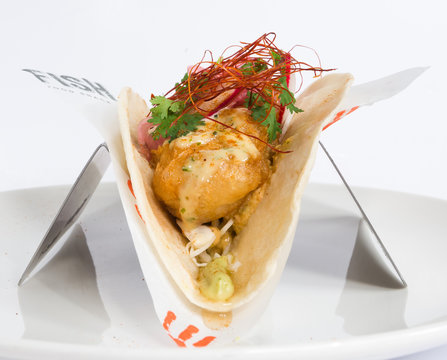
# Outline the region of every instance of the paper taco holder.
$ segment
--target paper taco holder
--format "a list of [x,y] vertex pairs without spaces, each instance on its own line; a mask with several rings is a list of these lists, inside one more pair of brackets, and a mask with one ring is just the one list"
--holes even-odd
[[[234,342],[243,337],[254,325],[267,306],[282,273],[282,269],[278,269],[258,296],[246,304],[226,314],[212,313],[205,311],[189,302],[168,274],[153,245],[147,239],[147,234],[144,224],[141,220],[126,166],[117,121],[110,121],[116,118],[116,108],[110,105],[105,112],[102,104],[102,108],[90,115],[92,121],[107,141],[98,146],[87,162],[71,189],[20,279],[19,286],[31,275],[33,271],[65,233],[76,221],[85,208],[111,161],[113,165],[120,195],[141,267],[153,300],[155,310],[162,326],[172,340],[180,347],[203,347],[213,344],[222,344]],[[392,96],[401,91],[427,68],[413,68],[372,82],[352,87],[340,104],[331,120],[327,124],[325,128],[362,106],[369,105]],[[320,141],[320,145],[344,185],[345,191],[351,198],[360,215],[360,219],[358,235],[368,239],[368,250],[373,257],[386,268],[388,276],[394,280],[386,283],[396,288],[402,288],[408,286],[367,215],[329,152]]]

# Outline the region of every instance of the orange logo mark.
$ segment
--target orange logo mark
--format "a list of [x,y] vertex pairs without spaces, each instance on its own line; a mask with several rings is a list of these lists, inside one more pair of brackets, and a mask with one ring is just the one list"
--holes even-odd
[[135,205],[135,208],[141,220],[145,223],[144,219],[143,219],[138,207],[136,203]]
[[129,179],[127,183],[128,187],[134,198],[135,198],[135,196],[131,180]]
[[346,114],[347,115],[351,113],[359,108],[359,106],[355,106],[349,110]]
[[354,106],[354,107],[349,110],[350,111],[344,110],[339,112],[335,115],[334,119],[323,128],[323,130],[327,129],[330,126],[352,112],[359,108],[359,106]]
[[[131,180],[129,179],[127,182],[128,187],[134,198],[135,198],[135,196]],[[141,220],[145,223],[144,219],[143,219],[137,204],[135,204],[135,207],[138,214]]]
[[[180,347],[186,347],[185,341],[191,339],[193,335],[199,332],[198,328],[192,325],[188,325],[186,329],[181,332],[177,338],[171,335],[169,328],[172,323],[176,318],[176,315],[172,311],[168,311],[164,320],[163,325],[164,329],[168,332],[169,337]],[[202,347],[206,346],[216,338],[213,336],[207,336],[202,339],[192,344],[195,347]]]
[[169,328],[171,324],[176,318],[175,314],[173,312],[169,311],[168,311],[166,316],[164,320],[163,326],[167,332],[168,330],[169,332]]
[[213,336],[207,336],[193,344],[193,346],[198,347],[204,347],[206,346],[214,340],[216,338]]

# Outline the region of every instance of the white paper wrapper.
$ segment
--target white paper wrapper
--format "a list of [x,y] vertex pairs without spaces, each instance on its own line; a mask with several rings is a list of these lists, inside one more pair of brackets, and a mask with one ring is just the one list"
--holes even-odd
[[[267,306],[282,273],[283,266],[277,266],[274,274],[258,296],[248,304],[233,310],[231,325],[218,330],[209,329],[204,323],[201,309],[190,303],[176,285],[160,259],[153,245],[147,235],[145,226],[139,214],[128,173],[120,134],[116,104],[98,103],[87,107],[85,113],[87,117],[99,131],[109,147],[118,188],[141,267],[151,294],[156,312],[163,328],[176,344],[181,347],[199,347],[236,342],[247,334],[250,328],[254,326]],[[334,117],[327,119],[325,128],[362,106],[371,105],[376,102],[390,97],[401,91],[427,68],[413,68],[381,79],[352,87],[336,111]],[[290,249],[286,249],[280,256],[285,261]]]
[[352,86],[339,106],[333,119],[327,123],[323,130],[359,108],[363,106],[372,105],[379,101],[387,99],[399,93],[412,83],[415,79],[428,69],[428,67],[415,67],[388,76],[383,78],[358,85]]

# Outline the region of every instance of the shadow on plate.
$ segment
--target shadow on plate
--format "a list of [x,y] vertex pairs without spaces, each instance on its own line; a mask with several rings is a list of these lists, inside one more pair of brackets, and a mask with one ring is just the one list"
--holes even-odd
[[[312,299],[319,312],[330,314],[333,308],[336,315],[342,318],[343,331],[351,335],[363,335],[408,328],[404,317],[408,293],[390,267],[387,259],[362,218],[356,214],[326,203],[317,198],[303,197],[303,215],[299,222],[296,238],[290,255],[289,264],[298,270],[293,279],[286,279],[306,289],[302,296]],[[325,295],[325,300],[314,298],[313,293],[320,294],[323,290]]]
[[405,319],[405,312],[408,294],[408,288],[403,288],[401,283],[390,269],[387,262],[381,253],[377,251],[376,244],[363,220],[360,224],[351,260],[347,272],[345,285],[336,311],[344,320],[344,330],[351,335],[365,335],[408,328]]
[[110,320],[104,306],[97,287],[95,268],[89,251],[84,233],[80,225],[76,225],[68,236],[62,247],[51,259],[46,265],[18,289],[18,297],[25,328],[22,338],[73,343],[94,344],[100,342],[103,331],[109,327]]
[[164,331],[156,315],[151,297],[141,269],[124,212],[115,186],[107,192],[95,194],[95,198],[91,200],[96,207],[90,209],[81,219],[83,227],[86,231],[87,243],[96,269],[98,288],[112,323],[105,336],[114,340],[119,339],[121,344],[129,341],[129,347],[137,344],[148,344],[153,341],[164,340]]
[[115,184],[102,184],[95,193],[75,226],[62,237],[24,284],[17,291],[25,328],[23,338],[61,342],[92,344],[102,342],[111,342],[132,347],[162,343],[167,338],[153,308],[153,304],[133,245],[131,236]]

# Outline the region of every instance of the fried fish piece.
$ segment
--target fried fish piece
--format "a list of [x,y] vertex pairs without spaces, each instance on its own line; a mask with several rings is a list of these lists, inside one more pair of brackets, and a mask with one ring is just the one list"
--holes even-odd
[[[159,160],[155,167],[153,182],[153,188],[156,195],[166,206],[170,213],[192,227],[224,217],[233,212],[240,206],[246,196],[265,182],[268,178],[270,171],[270,152],[268,147],[263,143],[238,132],[208,120],[205,125],[185,136],[176,139],[171,142],[166,141],[156,152],[155,157]],[[250,111],[242,108],[221,110],[216,119],[246,134],[255,136],[263,140],[267,140],[266,128],[253,120],[250,115]]]

